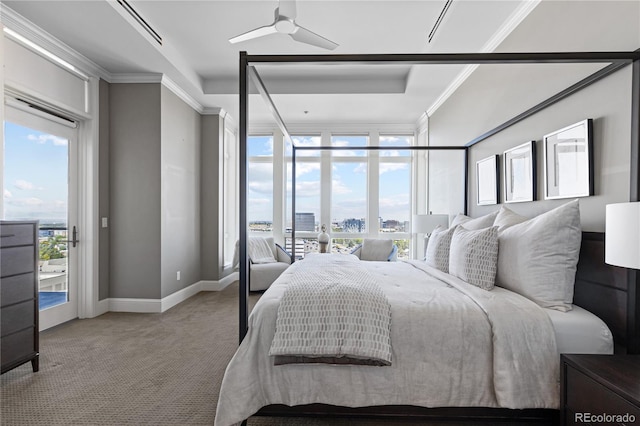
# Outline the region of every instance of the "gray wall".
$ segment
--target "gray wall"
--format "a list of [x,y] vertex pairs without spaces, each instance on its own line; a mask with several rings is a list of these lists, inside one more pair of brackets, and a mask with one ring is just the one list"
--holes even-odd
[[161,188],[161,84],[111,84],[110,97],[110,237],[110,298],[144,298],[157,299],[161,297]]
[[[105,217],[109,218],[110,213],[109,194],[109,142],[110,138],[109,133],[110,122],[109,111],[109,83],[100,79],[99,86],[99,192],[99,203],[98,212],[99,218]],[[99,300],[109,298],[110,232],[109,228],[103,228],[99,224]]]
[[202,137],[200,165],[201,169],[201,229],[202,233],[201,244],[201,274],[202,280],[217,280],[221,278],[221,266],[218,261],[219,255],[219,202],[220,196],[219,191],[220,157],[224,131],[223,122],[219,115],[204,115],[202,119],[202,127],[201,131]]
[[[627,201],[629,189],[630,103],[630,66],[614,74],[475,146],[470,153],[470,185],[469,206],[471,216],[480,216],[500,206],[476,206],[475,162],[492,154],[502,154],[504,150],[531,140],[538,140],[538,199],[542,199],[542,137],[546,134],[587,118],[594,118],[595,196],[581,199],[581,216],[583,229],[589,231],[604,231],[604,206],[609,203]],[[500,65],[479,67],[451,98],[429,120],[429,142],[434,145],[461,145],[467,142],[590,74],[597,68],[594,64],[552,65]],[[595,1],[591,2],[542,2],[508,37],[497,50],[502,52],[533,51],[567,51],[634,50],[640,47],[640,2]],[[507,205],[513,210],[529,217],[569,200],[552,200]],[[438,188],[431,187],[436,199]],[[501,184],[501,199],[504,192]]]
[[[200,281],[200,164],[201,118],[199,114],[164,86],[161,86],[161,204],[158,213],[161,217],[161,285],[162,289],[161,297],[165,297],[181,289]],[[177,280],[177,271],[181,272],[181,280]]]

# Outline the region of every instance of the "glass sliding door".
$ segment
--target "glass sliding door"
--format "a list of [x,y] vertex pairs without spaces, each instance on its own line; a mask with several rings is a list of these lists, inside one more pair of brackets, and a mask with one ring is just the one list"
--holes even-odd
[[63,119],[47,119],[45,114],[35,115],[9,106],[6,111],[3,176],[3,220],[39,220],[39,288],[40,330],[45,329],[77,317],[78,313],[77,278],[77,250],[79,231],[77,227],[77,195],[76,184],[77,144],[76,129],[65,124]]

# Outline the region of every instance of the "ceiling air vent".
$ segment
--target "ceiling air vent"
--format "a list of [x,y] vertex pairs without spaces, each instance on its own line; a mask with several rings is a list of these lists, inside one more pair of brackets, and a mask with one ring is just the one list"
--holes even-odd
[[431,43],[434,37],[437,30],[444,18],[444,17],[453,1],[454,0],[447,0],[440,14],[435,23],[428,36],[428,43]]
[[116,0],[137,22],[141,25],[143,29],[149,33],[153,39],[157,41],[162,46],[162,37],[150,26],[132,6],[125,0]]

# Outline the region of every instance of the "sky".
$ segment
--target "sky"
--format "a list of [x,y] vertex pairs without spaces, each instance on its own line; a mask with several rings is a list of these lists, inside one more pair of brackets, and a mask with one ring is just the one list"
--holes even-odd
[[41,220],[62,222],[66,223],[68,191],[68,143],[66,139],[34,130],[9,122],[5,122],[5,131],[3,195],[4,219],[11,220]]
[[[333,157],[362,157],[349,162],[332,162],[332,204],[331,219],[339,221],[348,218],[362,218],[366,216],[367,202],[367,172],[366,151],[360,150],[332,151]],[[403,221],[410,220],[410,164],[386,162],[382,159],[380,164],[379,199],[380,216],[385,220],[392,219]],[[296,166],[296,212],[315,212],[316,221],[320,221],[320,163],[305,161],[305,157],[319,157],[321,151],[298,151]],[[271,163],[251,163],[249,167],[249,221],[272,220],[273,204],[273,172]],[[249,138],[248,157],[273,156],[273,140],[271,136],[253,136]],[[342,136],[334,135],[331,142],[335,146],[364,146],[368,144],[368,136]],[[380,145],[397,146],[407,146],[411,144],[412,136],[403,136],[397,137],[385,136],[380,138]],[[293,136],[295,146],[320,146],[320,136]],[[291,197],[291,167],[290,162],[287,168],[287,222],[290,223],[291,215],[290,207]],[[380,152],[381,157],[411,156],[410,151],[389,150]],[[291,146],[286,148],[286,155],[291,156]]]

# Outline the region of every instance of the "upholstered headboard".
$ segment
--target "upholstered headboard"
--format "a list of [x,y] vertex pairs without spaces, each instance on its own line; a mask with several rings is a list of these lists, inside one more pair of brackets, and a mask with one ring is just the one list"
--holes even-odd
[[638,327],[640,315],[639,311],[638,294],[635,272],[627,269],[609,265],[604,262],[604,233],[582,232],[582,243],[578,265],[574,290],[574,304],[582,307],[599,316],[608,326],[613,333],[616,353],[640,353],[640,331]]

